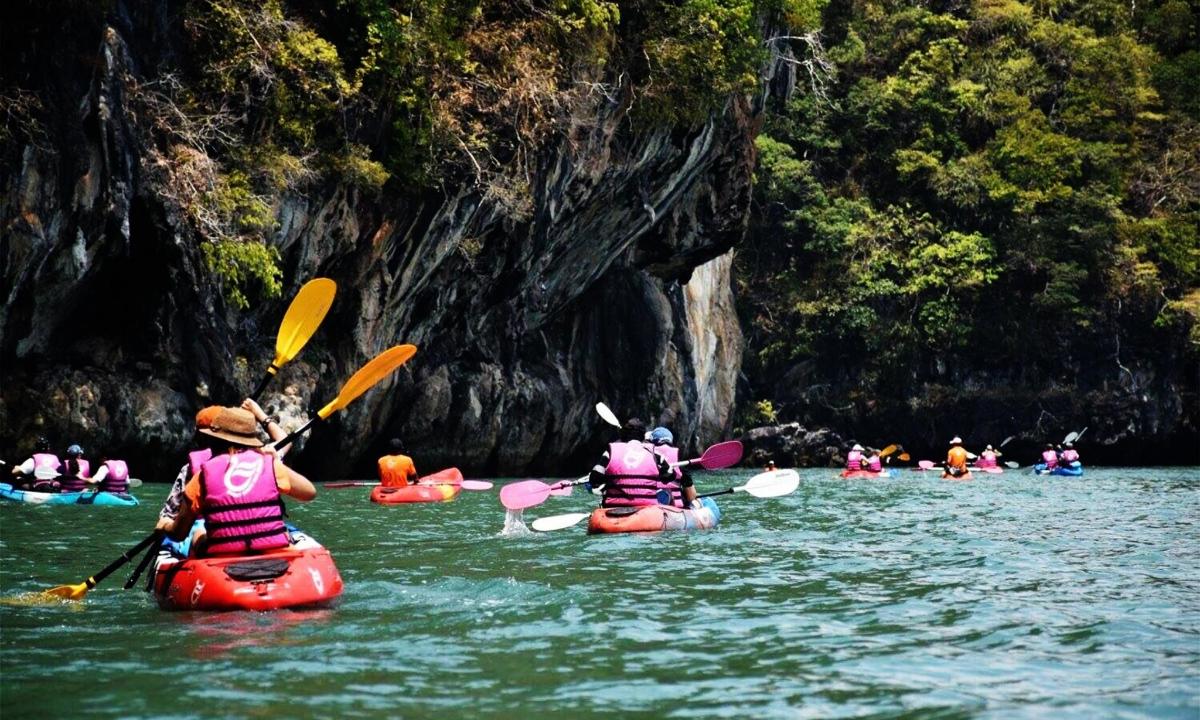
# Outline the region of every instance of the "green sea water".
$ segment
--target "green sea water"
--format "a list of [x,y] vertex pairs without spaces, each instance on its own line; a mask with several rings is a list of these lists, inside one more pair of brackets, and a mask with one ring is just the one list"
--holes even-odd
[[[172,613],[159,610],[148,594],[120,589],[127,571],[115,573],[81,603],[0,607],[0,718],[54,717],[173,718],[534,718],[538,717],[753,718],[859,717],[1014,718],[1200,717],[1200,471],[1194,468],[1090,469],[1084,478],[1038,478],[1012,472],[954,484],[920,472],[885,481],[842,481],[833,470],[804,470],[798,491],[778,500],[725,495],[718,529],[684,535],[587,537],[582,526],[547,534],[501,534],[505,519],[495,491],[464,493],[452,503],[382,507],[369,504],[366,489],[327,489],[310,505],[291,504],[291,519],[331,549],[347,586],[339,606],[324,611],[263,613]],[[138,509],[0,505],[0,594],[5,596],[84,580],[149,532],[166,487],[147,485]],[[593,499],[578,492],[525,512],[525,518],[590,509]],[[724,472],[700,477],[702,490],[738,484],[751,472]]]

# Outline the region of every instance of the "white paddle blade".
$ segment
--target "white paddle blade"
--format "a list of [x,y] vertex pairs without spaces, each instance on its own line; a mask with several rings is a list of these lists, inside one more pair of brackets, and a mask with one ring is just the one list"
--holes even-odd
[[590,513],[572,513],[540,518],[534,521],[530,526],[533,530],[541,532],[548,532],[563,529],[577,525],[580,522],[590,517]]
[[143,482],[141,479],[135,478],[129,478],[127,482],[129,487],[138,487],[142,486]]
[[608,407],[604,402],[598,402],[595,407],[596,411],[605,422],[617,428],[621,428],[621,424],[613,412]]
[[784,496],[797,489],[800,479],[799,475],[795,470],[787,469],[764,472],[753,477],[743,486],[734,489],[737,491],[743,491],[760,498]]
[[1078,437],[1079,433],[1073,431],[1067,435],[1062,442],[1062,444],[1073,443]]

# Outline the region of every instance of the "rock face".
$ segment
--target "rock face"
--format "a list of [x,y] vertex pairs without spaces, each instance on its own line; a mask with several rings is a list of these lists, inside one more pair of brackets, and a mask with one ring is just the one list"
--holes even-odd
[[41,144],[7,137],[0,168],[0,211],[3,311],[0,320],[0,442],[7,457],[23,456],[37,435],[128,458],[146,479],[171,477],[191,436],[191,416],[204,404],[238,402],[268,364],[279,320],[297,287],[314,276],[332,277],[340,287],[332,311],[310,345],[280,375],[263,400],[294,424],[333,397],[356,367],[393,343],[412,342],[421,350],[402,370],[315,431],[299,455],[299,466],[322,479],[350,471],[367,472],[390,436],[402,436],[425,470],[453,464],[473,473],[576,472],[606,439],[592,407],[602,399],[622,415],[670,425],[687,450],[715,440],[730,426],[743,342],[730,296],[730,250],[744,231],[750,194],[756,112],[739,98],[697,131],[630,133],[618,105],[605,105],[544,158],[533,184],[532,215],[517,221],[479,187],[465,187],[429,197],[365,197],[349,186],[330,186],[276,200],[281,228],[272,240],[284,258],[284,297],[233,314],[205,272],[197,241],[162,195],[151,130],[142,126],[126,95],[131,82],[144,82],[163,50],[133,41],[156,33],[135,26],[103,29],[91,80],[83,84],[72,66],[46,70],[46,95],[71,99],[78,115],[57,118]]
[[745,462],[756,467],[764,467],[768,461],[774,461],[778,467],[839,467],[844,465],[847,443],[837,434],[825,428],[810,430],[795,422],[755,428],[746,433],[741,439],[745,448]]

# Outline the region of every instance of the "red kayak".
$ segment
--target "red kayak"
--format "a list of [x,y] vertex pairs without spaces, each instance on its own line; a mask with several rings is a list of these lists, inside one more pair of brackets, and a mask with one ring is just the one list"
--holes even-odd
[[890,469],[885,469],[879,472],[875,472],[864,470],[847,470],[841,472],[840,477],[850,479],[868,479],[887,478],[892,477],[892,473]]
[[162,550],[156,563],[154,590],[159,606],[167,610],[192,610],[215,611],[240,610],[264,611],[291,608],[323,607],[334,603],[343,591],[343,581],[328,550],[302,532],[292,531],[293,543],[290,547],[249,555],[216,556],[203,558],[178,558],[167,550]]
[[378,486],[371,490],[370,501],[381,504],[393,504],[448,501],[454,499],[462,490],[463,476],[457,468],[449,468],[421,478],[414,484],[398,487]]

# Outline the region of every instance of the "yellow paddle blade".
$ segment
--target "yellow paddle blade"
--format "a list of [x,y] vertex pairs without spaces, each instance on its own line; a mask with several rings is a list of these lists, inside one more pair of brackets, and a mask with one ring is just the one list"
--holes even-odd
[[891,444],[883,448],[880,452],[880,456],[885,457],[890,455],[896,451],[900,447],[895,444]]
[[272,365],[277,368],[294,358],[310,339],[320,325],[331,306],[336,292],[336,283],[329,278],[316,278],[303,285],[290,305],[282,321],[276,343],[276,355]]
[[82,600],[89,589],[86,583],[60,586],[45,591],[28,593],[0,600],[0,604],[16,606],[29,606],[53,603],[65,600]]
[[903,462],[907,462],[911,460],[910,453],[904,452],[897,456],[899,460]]
[[411,358],[417,351],[416,345],[406,344],[392,347],[374,358],[356,372],[344,385],[336,398],[317,412],[320,419],[325,419],[334,412],[343,408]]

